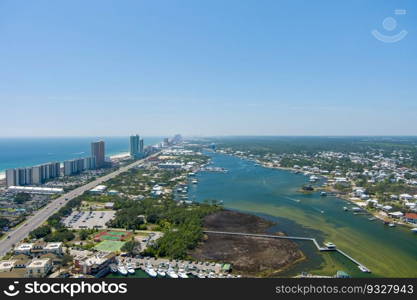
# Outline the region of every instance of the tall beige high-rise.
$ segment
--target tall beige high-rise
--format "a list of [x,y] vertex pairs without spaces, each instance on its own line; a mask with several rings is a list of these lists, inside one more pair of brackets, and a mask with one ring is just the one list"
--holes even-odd
[[99,141],[97,142],[92,142],[91,145],[91,154],[93,158],[94,156],[96,163],[96,167],[98,168],[102,168],[105,164],[105,145],[104,141]]

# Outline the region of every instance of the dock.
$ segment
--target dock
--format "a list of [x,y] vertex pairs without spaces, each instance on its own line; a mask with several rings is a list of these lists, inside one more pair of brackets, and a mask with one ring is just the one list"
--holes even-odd
[[227,235],[242,236],[262,238],[286,239],[291,240],[312,241],[317,249],[320,251],[335,251],[342,255],[351,261],[359,267],[362,272],[369,272],[371,271],[367,268],[365,266],[343,251],[334,247],[320,246],[316,239],[309,237],[287,236],[283,236],[263,234],[244,233],[240,232],[235,232],[215,231],[204,231],[204,233],[209,234],[216,234]]

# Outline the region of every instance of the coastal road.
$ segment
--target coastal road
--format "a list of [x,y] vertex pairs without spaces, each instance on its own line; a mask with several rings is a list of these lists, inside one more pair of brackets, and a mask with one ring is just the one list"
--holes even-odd
[[55,213],[69,201],[81,195],[85,192],[109,180],[134,167],[142,165],[146,160],[159,154],[158,152],[144,159],[136,161],[126,166],[124,166],[113,172],[103,176],[95,180],[73,190],[52,201],[47,205],[41,209],[35,212],[33,216],[28,217],[26,221],[18,227],[7,233],[7,236],[0,241],[0,257],[4,256],[7,252],[11,250],[13,246],[23,240],[32,231],[44,223],[49,217]]

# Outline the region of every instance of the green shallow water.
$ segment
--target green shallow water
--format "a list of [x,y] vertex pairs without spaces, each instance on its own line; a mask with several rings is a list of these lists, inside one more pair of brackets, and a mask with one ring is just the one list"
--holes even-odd
[[265,168],[257,165],[252,162],[231,156],[214,153],[207,153],[212,157],[213,165],[228,168],[229,173],[215,173],[203,172],[198,174],[199,184],[190,187],[190,199],[201,201],[208,199],[223,200],[225,207],[260,215],[277,223],[271,231],[283,231],[288,235],[314,237],[321,243],[328,241],[335,243],[339,248],[373,271],[370,275],[360,272],[357,266],[338,253],[319,253],[311,242],[298,242],[302,250],[307,255],[307,260],[296,265],[280,275],[290,276],[306,271],[316,274],[329,275],[334,275],[337,270],[343,270],[355,277],[417,277],[417,236],[408,229],[398,227],[392,228],[385,226],[379,221],[369,221],[368,216],[356,215],[343,210],[343,206],[351,206],[345,201],[335,197],[320,197],[319,193],[305,194],[297,192],[301,185],[307,182],[307,177],[300,174],[295,174],[288,171]]

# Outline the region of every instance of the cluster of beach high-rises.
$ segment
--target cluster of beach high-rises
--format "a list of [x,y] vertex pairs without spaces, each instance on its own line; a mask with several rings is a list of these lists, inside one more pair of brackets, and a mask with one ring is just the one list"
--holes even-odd
[[31,167],[10,169],[6,170],[6,180],[7,186],[39,185],[50,179],[56,178],[62,175],[67,176],[78,174],[86,170],[91,170],[101,168],[105,166],[105,141],[91,142],[91,157],[87,157],[64,161],[63,164],[63,169],[60,162],[51,162]]
[[133,158],[140,158],[144,157],[145,153],[144,152],[144,140],[140,138],[141,137],[137,134],[135,135],[130,136],[130,156]]

